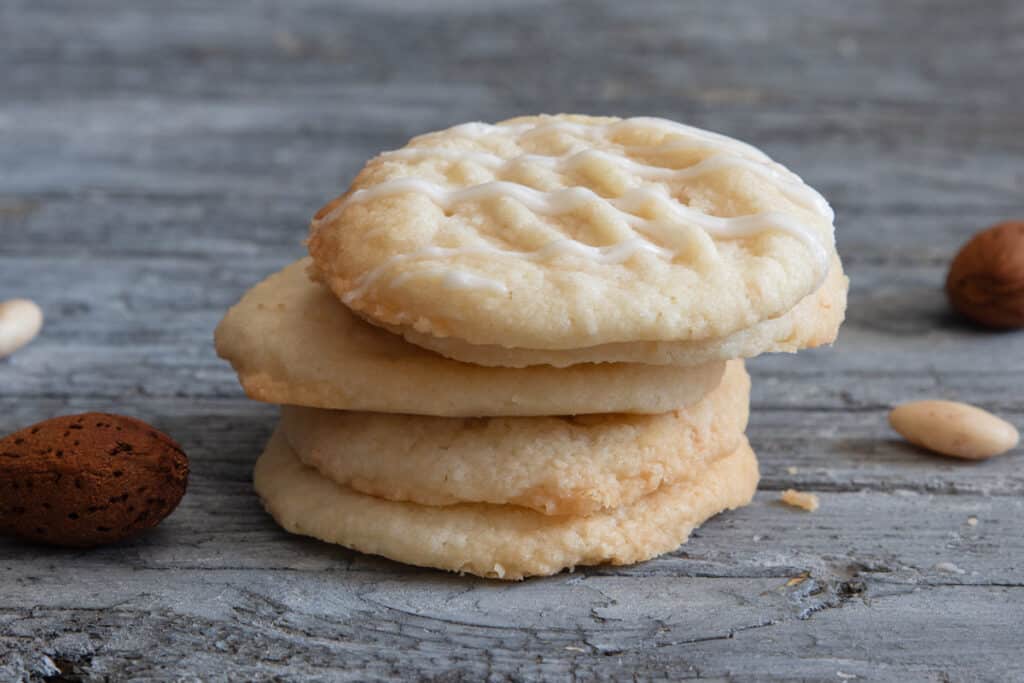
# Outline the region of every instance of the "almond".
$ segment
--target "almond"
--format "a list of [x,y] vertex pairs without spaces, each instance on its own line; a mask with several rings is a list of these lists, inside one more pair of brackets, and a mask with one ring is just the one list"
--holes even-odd
[[0,358],[7,356],[24,346],[37,336],[43,324],[43,313],[37,304],[30,300],[24,299],[13,299],[6,301],[0,302]]
[[54,418],[25,428],[0,440],[0,531],[34,541],[65,546],[86,547],[114,542],[135,535],[158,524],[175,508],[185,492],[189,468],[186,455],[174,440],[142,421],[129,417],[98,412]]
[[963,315],[980,324],[991,328],[1010,329],[1024,327],[1024,221],[1008,221],[992,227],[976,235],[964,245],[951,264],[946,283],[946,292],[952,306]]
[[892,428],[913,444],[948,456],[976,460],[984,459],[1007,452],[1019,443],[1019,433],[1013,425],[980,408],[963,403],[939,400],[923,400],[901,404],[891,411],[889,418]]

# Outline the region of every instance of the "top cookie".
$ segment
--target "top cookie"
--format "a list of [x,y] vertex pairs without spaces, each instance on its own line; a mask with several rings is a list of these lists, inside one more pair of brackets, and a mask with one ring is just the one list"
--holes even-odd
[[832,213],[824,199],[793,174],[755,148],[727,137],[669,121],[649,118],[622,119],[563,115],[516,118],[496,125],[470,123],[414,138],[404,148],[373,158],[357,176],[349,191],[320,210],[312,222],[309,246],[320,276],[348,306],[377,323],[402,326],[439,337],[453,337],[475,344],[534,349],[573,349],[618,342],[693,340],[721,337],[785,313],[821,284],[834,251]]

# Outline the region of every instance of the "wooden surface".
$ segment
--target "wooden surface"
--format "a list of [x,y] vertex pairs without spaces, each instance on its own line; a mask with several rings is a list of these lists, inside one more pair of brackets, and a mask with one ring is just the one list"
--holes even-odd
[[[898,442],[885,423],[889,406],[914,397],[970,400],[1024,425],[1024,336],[971,330],[947,313],[941,290],[947,260],[974,230],[1003,218],[1024,216],[1024,3],[937,1],[526,2],[511,0],[222,2],[3,1],[0,11],[0,297],[31,296],[49,317],[42,337],[0,367],[0,433],[68,411],[107,410],[137,415],[167,430],[187,447],[194,471],[186,501],[158,530],[135,542],[90,552],[52,550],[0,539],[0,681],[46,676],[105,679],[548,680],[1024,680],[1024,463],[1019,452],[981,465],[936,459]],[[848,320],[836,348],[756,360],[751,439],[762,461],[762,488],[753,506],[708,522],[680,551],[636,567],[596,568],[510,585],[421,570],[288,536],[265,517],[250,487],[251,464],[271,430],[275,409],[245,400],[230,369],[213,355],[211,332],[222,313],[251,284],[298,255],[309,215],[342,188],[364,158],[420,132],[466,120],[559,110],[668,116],[743,137],[794,168],[833,201],[841,251],[853,282]],[[820,494],[822,509],[809,515],[778,504],[779,491],[792,486]]]

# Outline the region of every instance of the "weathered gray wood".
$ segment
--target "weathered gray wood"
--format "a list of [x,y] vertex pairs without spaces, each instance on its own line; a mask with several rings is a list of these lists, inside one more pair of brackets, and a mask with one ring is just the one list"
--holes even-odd
[[[49,319],[40,339],[0,366],[0,433],[57,414],[94,409],[134,413],[177,436],[193,459],[191,488],[180,509],[155,532],[125,545],[88,552],[58,551],[0,539],[0,681],[56,675],[120,679],[523,680],[704,679],[761,680],[1024,680],[1019,630],[1024,618],[1024,473],[1018,453],[980,465],[937,459],[898,442],[885,423],[887,408],[904,399],[932,395],[976,402],[1024,424],[1024,339],[980,332],[949,315],[941,291],[947,260],[972,231],[1006,217],[1024,217],[1023,4],[1011,0],[826,3],[539,1],[298,0],[288,3],[7,0],[0,13],[0,297],[29,296],[43,303]],[[751,439],[762,461],[762,490],[751,507],[712,520],[676,553],[631,568],[600,567],[510,586],[412,568],[285,535],[262,513],[249,483],[252,462],[272,428],[276,409],[244,400],[230,369],[214,357],[210,336],[219,316],[247,287],[301,253],[306,221],[321,203],[340,191],[364,158],[420,132],[468,119],[492,120],[535,110],[667,115],[743,137],[763,147],[824,191],[837,210],[840,248],[853,283],[847,324],[836,348],[756,360]],[[810,515],[777,504],[778,491],[792,486],[820,493],[823,508]]]

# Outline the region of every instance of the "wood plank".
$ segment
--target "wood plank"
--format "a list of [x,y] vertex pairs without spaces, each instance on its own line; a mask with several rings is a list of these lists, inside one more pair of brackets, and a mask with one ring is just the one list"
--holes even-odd
[[[119,579],[131,598],[109,591],[109,582],[98,578],[74,587],[39,579],[22,589],[22,595],[66,595],[70,603],[42,599],[32,610],[0,608],[2,667],[13,673],[46,667],[45,652],[76,653],[77,666],[95,676],[161,678],[182,671],[201,671],[211,677],[329,677],[333,680],[374,680],[447,676],[473,678],[610,680],[625,677],[664,680],[687,678],[762,680],[765,671],[777,671],[783,679],[841,680],[840,673],[875,680],[1013,680],[1023,672],[1015,651],[1022,591],[1000,586],[936,586],[872,590],[855,581],[839,584],[838,592],[811,579],[788,589],[782,579],[574,577],[528,582],[514,587],[442,577],[394,576],[391,581],[353,585],[351,576],[336,573],[236,571],[137,572]],[[802,595],[812,593],[813,610],[805,616]],[[951,643],[974,643],[962,652],[950,648]],[[889,654],[885,663],[877,661],[879,650]],[[937,619],[936,605],[948,606]]]

